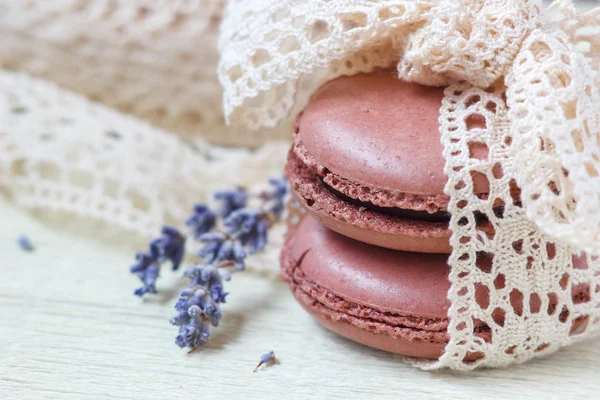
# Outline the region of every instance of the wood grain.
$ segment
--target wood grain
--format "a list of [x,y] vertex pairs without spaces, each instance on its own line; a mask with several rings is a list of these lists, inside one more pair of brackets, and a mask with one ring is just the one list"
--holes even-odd
[[[424,372],[404,364],[398,357],[358,345],[336,336],[318,326],[293,299],[284,283],[272,275],[252,272],[236,275],[231,283],[222,326],[216,329],[208,347],[190,356],[172,344],[177,330],[168,324],[177,291],[184,283],[176,273],[166,272],[160,281],[161,295],[142,302],[131,294],[138,281],[127,273],[136,246],[127,238],[115,237],[110,240],[96,240],[72,228],[58,229],[0,201],[0,313],[3,318],[0,328],[0,399],[74,399],[259,398],[263,399],[310,398],[426,399],[525,398],[597,398],[600,391],[600,342],[579,344],[544,359],[502,370],[487,370],[466,374],[444,372]],[[273,349],[281,362],[252,373],[260,354]],[[16,239],[21,232],[27,234],[36,246],[35,252],[26,253],[17,246]]]

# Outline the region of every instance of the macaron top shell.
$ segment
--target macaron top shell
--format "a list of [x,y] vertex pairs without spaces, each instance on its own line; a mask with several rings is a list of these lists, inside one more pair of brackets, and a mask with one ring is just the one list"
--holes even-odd
[[443,147],[440,140],[438,117],[443,95],[443,88],[428,87],[399,80],[392,71],[379,71],[374,73],[338,78],[323,85],[313,96],[298,121],[299,142],[311,156],[331,172],[355,183],[383,190],[400,191],[413,194],[430,195],[442,194],[447,178],[444,173],[445,160],[442,155]]
[[358,304],[380,310],[399,314],[424,318],[444,319],[450,304],[446,296],[451,284],[448,279],[447,255],[399,252],[358,242],[327,229],[311,218],[307,217],[302,222],[291,239],[292,258],[299,261],[302,271],[319,285],[340,297]]

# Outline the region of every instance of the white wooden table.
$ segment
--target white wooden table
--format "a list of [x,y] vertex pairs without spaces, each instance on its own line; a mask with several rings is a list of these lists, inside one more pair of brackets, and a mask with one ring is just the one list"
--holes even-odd
[[[138,280],[127,272],[138,244],[124,238],[104,235],[102,240],[90,238],[86,225],[72,224],[58,228],[65,220],[60,218],[40,220],[0,200],[0,379],[0,399],[211,399],[259,398],[264,399],[321,398],[410,399],[551,398],[600,398],[600,342],[579,344],[545,359],[503,370],[488,370],[465,374],[447,372],[423,372],[401,362],[398,357],[352,343],[321,328],[296,303],[284,283],[275,277],[250,271],[236,275],[228,287],[232,293],[224,309],[225,317],[206,347],[190,356],[172,343],[177,330],[168,323],[178,289],[184,284],[177,273],[166,272],[160,281],[161,295],[143,302],[131,294]],[[252,373],[259,356],[272,348],[282,362]],[[27,234],[37,247],[34,252],[26,253],[17,246],[16,239],[20,233]]]

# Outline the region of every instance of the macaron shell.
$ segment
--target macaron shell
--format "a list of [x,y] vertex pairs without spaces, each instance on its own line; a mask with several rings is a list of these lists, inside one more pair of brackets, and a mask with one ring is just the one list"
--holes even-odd
[[[303,307],[325,327],[349,339],[374,348],[407,356],[436,359],[442,354],[448,339],[446,331],[448,320],[445,315],[449,306],[445,294],[449,286],[446,274],[448,270],[444,256],[432,255],[426,256],[424,265],[414,264],[422,255],[396,252],[366,245],[344,237],[321,226],[307,215],[292,235],[288,237],[281,254],[282,275],[289,283],[296,298]],[[406,263],[401,262],[407,256]],[[398,312],[402,308],[406,313]]]
[[385,312],[431,319],[446,319],[450,303],[446,296],[451,284],[448,279],[449,268],[446,255],[400,252],[369,245],[347,238],[324,227],[312,218],[305,218],[301,223],[292,240],[291,256],[298,261],[304,254],[300,268],[313,282],[348,301]]
[[391,249],[424,253],[450,253],[451,249],[449,242],[450,233],[446,223],[435,223],[423,221],[397,218],[351,204],[333,194],[317,176],[306,169],[294,153],[290,152],[285,172],[292,189],[304,208],[323,225],[332,230],[346,236],[362,242]]
[[294,295],[304,309],[326,328],[348,339],[373,348],[405,356],[429,359],[438,359],[443,354],[447,341],[447,334],[442,332],[435,332],[423,337],[422,333],[418,333],[411,329],[394,328],[395,337],[387,333],[374,333],[368,328],[372,327],[373,323],[333,311],[322,306],[300,291],[295,291]]
[[[447,276],[449,269],[446,256],[399,252],[367,245],[342,236],[323,227],[307,215],[292,235],[288,236],[281,252],[281,262],[282,274],[299,303],[325,327],[349,339],[371,347],[407,356],[435,359],[442,355],[449,338],[447,331],[449,320],[446,315],[449,308],[446,292],[450,286]],[[590,287],[585,285],[573,285],[572,296],[574,302],[589,301]],[[487,342],[493,341],[492,332],[488,325],[480,321],[475,327],[475,335]],[[576,335],[588,324],[588,316],[579,316],[571,321],[571,334]],[[522,301],[513,301],[511,297],[511,304],[517,315],[521,314],[525,305]],[[484,308],[490,299],[476,292],[475,301]],[[585,262],[583,257],[573,256],[574,266],[583,269]],[[464,361],[472,361],[481,357],[479,352],[465,354]],[[539,300],[531,301],[527,306],[539,310],[542,304]],[[556,298],[547,305],[549,309],[556,309],[558,302]],[[567,311],[562,311],[558,316],[566,321],[569,316]],[[526,342],[514,345],[528,346]]]
[[380,71],[373,73],[338,78],[325,84],[314,94],[298,122],[299,139],[310,154],[328,169],[344,178],[360,184],[373,186],[382,189],[400,190],[415,194],[442,194],[447,178],[444,174],[445,160],[442,155],[443,147],[440,140],[438,117],[443,95],[443,89],[413,84],[397,79],[392,71]]

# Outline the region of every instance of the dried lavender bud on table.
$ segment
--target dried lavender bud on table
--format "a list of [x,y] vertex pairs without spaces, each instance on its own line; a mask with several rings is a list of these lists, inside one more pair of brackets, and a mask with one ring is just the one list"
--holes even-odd
[[262,365],[275,362],[276,361],[276,357],[275,356],[274,351],[271,350],[271,351],[262,355],[258,364],[254,370],[253,373],[257,372],[258,368]]
[[138,296],[142,296],[147,293],[157,293],[156,286],[156,280],[158,279],[160,268],[166,261],[171,261],[173,271],[179,268],[185,252],[185,237],[175,228],[166,226],[162,228],[161,236],[150,243],[148,253],[139,252],[136,256],[137,263],[130,267],[130,272],[138,275],[142,283],[142,287],[135,290],[134,294]]
[[20,248],[25,251],[29,252],[34,250],[34,248],[30,240],[27,236],[21,235],[20,237],[19,235],[17,242]]

